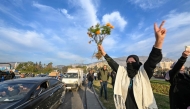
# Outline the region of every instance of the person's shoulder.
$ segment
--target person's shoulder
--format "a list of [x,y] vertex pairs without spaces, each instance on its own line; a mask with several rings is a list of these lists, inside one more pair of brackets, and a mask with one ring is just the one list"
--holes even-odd
[[124,66],[119,65],[118,69],[126,69],[126,67]]
[[139,69],[140,72],[142,73],[146,73],[144,66],[144,64],[142,64]]

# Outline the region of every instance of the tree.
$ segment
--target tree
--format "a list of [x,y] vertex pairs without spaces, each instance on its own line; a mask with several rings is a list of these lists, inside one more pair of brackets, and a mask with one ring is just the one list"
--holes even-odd
[[39,65],[39,69],[41,70],[43,68],[40,60]]
[[48,62],[48,65],[44,68],[43,72],[46,73],[51,72],[53,69],[52,63],[53,64],[51,61],[49,64]]
[[87,73],[87,67],[85,66],[83,66],[83,72],[86,73]]
[[23,63],[20,63],[16,68],[16,70],[21,70],[23,66]]
[[[17,70],[21,72],[28,73],[28,72],[33,73],[42,73],[40,72],[46,73],[52,71],[54,69],[56,68],[53,68],[52,64],[53,66],[53,63],[52,62],[48,63],[47,67],[46,64],[43,64],[41,62],[40,60],[39,65],[36,61],[35,63],[30,61],[29,61],[25,63],[21,63],[17,66],[16,70]],[[44,67],[42,66],[43,65],[44,65]]]
[[62,66],[62,71],[63,73],[67,72],[68,66],[64,66],[63,68]]
[[98,67],[96,66],[94,66],[94,70],[97,71],[98,69]]

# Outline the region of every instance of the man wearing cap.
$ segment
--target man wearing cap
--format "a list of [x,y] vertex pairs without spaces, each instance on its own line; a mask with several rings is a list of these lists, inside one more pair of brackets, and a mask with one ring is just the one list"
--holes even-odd
[[116,109],[158,109],[157,105],[156,104],[152,90],[149,79],[152,77],[154,69],[156,68],[156,64],[157,64],[161,61],[162,57],[162,55],[161,51],[163,43],[166,33],[166,29],[162,27],[164,24],[164,20],[158,28],[157,25],[158,24],[154,24],[155,37],[156,39],[155,43],[152,49],[146,62],[145,62],[143,66],[137,55],[129,55],[126,60],[127,67],[121,66],[118,64],[110,57],[108,55],[104,50],[102,46],[103,45],[99,45],[99,49],[111,68],[116,72],[117,72],[115,83],[114,92],[114,101]]

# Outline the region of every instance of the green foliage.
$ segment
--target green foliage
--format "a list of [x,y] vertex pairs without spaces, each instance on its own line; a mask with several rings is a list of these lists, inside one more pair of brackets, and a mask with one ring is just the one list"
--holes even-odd
[[[113,26],[109,23],[105,24],[107,25],[102,25],[102,26],[99,24],[94,25],[96,26],[92,26],[89,28],[87,33],[90,38],[89,44],[94,41],[97,45],[97,46],[102,44],[104,39],[106,39],[104,38],[111,34],[111,29],[112,29],[115,27]],[[99,49],[98,52],[94,54],[93,53],[93,57],[96,57],[99,61],[102,57],[102,54]]]
[[113,26],[109,23],[108,23],[105,25],[100,26],[100,24],[96,24],[95,26],[91,26],[88,30],[88,33],[87,33],[90,38],[92,38],[89,43],[93,42],[91,41],[95,41],[95,42],[97,45],[102,44],[103,41],[106,36],[111,34],[111,29],[112,29],[115,27]]
[[169,103],[169,96],[161,94],[155,93],[154,92],[154,96],[158,107],[158,109],[169,109],[170,108]]
[[153,92],[159,93],[160,94],[169,95],[169,90],[170,86],[168,85],[156,83],[151,83],[152,88]]
[[170,86],[168,82],[164,81],[156,80],[151,80],[151,84],[153,92],[166,95],[169,95],[169,90]]
[[51,62],[47,64],[49,65],[45,65],[45,63],[43,67],[40,61],[38,64],[36,61],[36,63],[29,61],[25,63],[21,63],[17,66],[16,70],[19,70],[17,71],[28,73],[28,72],[33,73],[48,73],[52,71],[53,69],[53,65],[52,67],[53,63]]
[[72,66],[66,66],[62,67],[62,72],[65,73],[66,73],[68,68],[72,68]]
[[170,85],[170,83],[166,81],[158,80],[150,80],[151,83],[155,83],[167,85]]

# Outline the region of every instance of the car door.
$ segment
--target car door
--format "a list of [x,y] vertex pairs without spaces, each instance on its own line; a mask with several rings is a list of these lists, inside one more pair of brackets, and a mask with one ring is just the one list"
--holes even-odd
[[60,81],[58,85],[57,83],[57,85],[59,89],[58,88],[58,92],[57,96],[60,97],[61,97],[61,104],[63,101],[63,99],[65,95],[65,87],[63,83],[61,82]]
[[50,86],[52,89],[53,90],[53,94],[50,98],[52,102],[52,106],[56,104],[55,103],[59,102],[60,98],[62,94],[61,85],[59,85],[60,83],[60,81],[56,79],[51,79],[49,80]]
[[35,94],[36,86],[33,91],[33,93],[32,91],[30,98],[29,96],[29,100],[17,107],[14,108],[17,109],[49,109],[51,104],[50,105],[51,101],[49,99],[52,92],[51,88],[50,90],[48,84],[47,84],[48,82],[46,81],[44,82],[41,84],[40,83],[40,87],[42,84],[45,85],[46,85],[44,90],[39,95],[34,97],[34,92]]
[[41,84],[43,84],[43,87],[46,87],[44,91],[39,95],[39,99],[41,97],[40,101],[36,107],[33,109],[49,109],[51,105],[51,103],[50,99],[52,95],[53,91],[52,88],[51,90],[48,84],[48,81],[45,82]]
[[59,81],[56,85],[56,89],[58,89],[56,91],[57,95],[56,93],[57,97],[58,98],[60,99],[60,97],[63,97],[65,89],[64,91],[64,84],[63,83]]
[[50,96],[52,94],[52,90],[49,88],[48,81],[46,81],[44,82],[41,84],[40,83],[40,87],[44,88],[44,89],[39,95],[35,97],[29,102],[28,106],[25,106],[27,107],[23,109],[32,109],[30,108],[35,109],[49,109],[51,105]]

